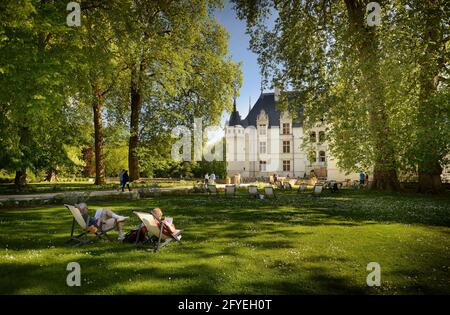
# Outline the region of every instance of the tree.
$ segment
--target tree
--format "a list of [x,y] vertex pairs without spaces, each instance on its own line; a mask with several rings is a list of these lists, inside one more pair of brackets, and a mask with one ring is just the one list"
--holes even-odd
[[5,1],[0,4],[0,54],[1,58],[0,71],[0,103],[2,134],[0,141],[0,155],[1,167],[16,171],[15,184],[20,187],[26,184],[26,169],[39,170],[44,169],[50,171],[59,165],[71,163],[64,148],[63,143],[73,143],[81,133],[75,126],[79,122],[71,109],[72,105],[67,102],[67,97],[72,86],[69,82],[71,66],[75,64],[74,58],[70,53],[70,49],[64,49],[66,43],[60,39],[70,33],[70,29],[66,26],[62,15],[57,12],[65,12],[65,5],[59,1],[49,1],[26,0],[21,2]]
[[[369,1],[346,0],[335,2],[323,0],[311,1],[277,1],[263,0],[257,1],[235,0],[239,16],[247,21],[252,37],[251,47],[257,53],[265,75],[273,74],[276,83],[282,87],[295,89],[296,93],[289,93],[289,101],[282,106],[300,114],[304,120],[306,129],[323,120],[332,126],[328,135],[333,155],[338,158],[339,166],[347,170],[373,167],[375,188],[393,190],[399,189],[397,173],[401,165],[409,164],[405,148],[411,148],[399,132],[403,127],[398,117],[407,117],[409,110],[399,104],[395,96],[405,92],[404,87],[393,80],[393,73],[400,77],[412,77],[406,73],[411,68],[399,66],[395,56],[405,55],[397,46],[401,37],[404,45],[412,43],[411,35],[420,32],[420,26],[413,24],[417,19],[406,19],[401,7],[413,3],[412,12],[419,12],[418,16],[424,17],[426,4],[404,1],[397,5],[379,1],[386,13],[380,26],[372,27],[366,23],[366,8]],[[448,147],[442,141],[445,137],[441,129],[434,148],[430,150],[429,136],[416,134],[415,139],[428,145],[414,151],[416,156],[435,155],[434,159],[426,158],[435,170],[433,175],[436,180],[440,173],[436,163]],[[430,22],[438,33],[448,24],[443,17],[444,8],[435,2],[434,16],[430,15],[421,20]],[[431,110],[427,102],[420,101],[427,109],[428,114],[414,115],[424,131],[430,129],[430,123],[437,121],[436,111]],[[427,67],[429,60],[422,63],[423,75],[429,92],[432,80],[440,71],[435,67]],[[413,55],[431,55],[423,49],[432,49],[433,39],[428,38],[414,46]],[[273,30],[264,25],[264,17],[276,10],[278,14]],[[438,48],[433,55],[435,61],[443,57]],[[404,31],[403,27],[410,27],[410,33]],[[416,160],[420,168],[425,164]],[[422,94],[422,100],[427,98],[427,93]],[[400,157],[397,152],[405,152]],[[413,75],[419,77],[416,70]]]
[[[208,10],[215,7],[216,1],[197,0],[199,1],[155,1],[151,2],[131,1],[122,2],[119,12],[126,12],[126,16],[114,22],[120,50],[120,60],[127,69],[129,94],[124,99],[129,101],[130,118],[129,159],[130,179],[134,180],[140,177],[139,159],[142,136],[142,129],[152,127],[169,130],[176,124],[184,124],[195,116],[204,118],[205,123],[212,121],[217,122],[223,109],[231,105],[228,96],[231,92],[231,83],[233,79],[240,80],[240,69],[227,56],[227,35],[225,30],[210,17]],[[146,115],[145,112],[156,110],[163,116]],[[161,111],[151,103],[164,107]]]
[[449,35],[450,9],[448,1],[430,0],[428,1],[400,1],[391,11],[392,25],[396,25],[394,35],[388,36],[391,58],[400,70],[396,75],[394,86],[397,90],[403,90],[403,93],[397,93],[395,98],[397,102],[405,105],[400,108],[403,113],[402,117],[408,122],[406,131],[401,133],[403,145],[407,148],[405,152],[405,162],[418,171],[418,192],[438,193],[443,191],[441,180],[442,165],[448,162],[446,157],[450,151],[450,94],[448,86],[449,70]]
[[101,185],[105,183],[104,128],[103,123],[104,107],[109,97],[113,92],[116,87],[117,79],[120,75],[121,69],[115,57],[118,49],[113,40],[114,34],[111,24],[111,16],[109,13],[112,9],[114,2],[108,6],[104,4],[98,6],[94,5],[83,11],[83,19],[82,26],[76,30],[75,36],[73,40],[76,42],[75,53],[78,57],[79,65],[76,70],[79,88],[77,96],[82,103],[91,105],[93,113],[94,137],[95,167],[95,185]]

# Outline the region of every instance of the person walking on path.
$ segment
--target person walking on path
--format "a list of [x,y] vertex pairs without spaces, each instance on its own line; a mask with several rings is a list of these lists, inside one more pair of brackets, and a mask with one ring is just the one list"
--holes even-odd
[[364,172],[362,170],[359,175],[360,183],[360,187],[363,187],[364,185],[366,176]]
[[123,174],[122,181],[122,192],[124,192],[125,185],[127,185],[128,190],[131,191],[131,189],[129,183],[129,176],[127,171],[125,170]]
[[119,174],[120,185],[119,186],[119,190],[122,189],[123,183],[123,175],[125,171],[126,170],[122,169]]

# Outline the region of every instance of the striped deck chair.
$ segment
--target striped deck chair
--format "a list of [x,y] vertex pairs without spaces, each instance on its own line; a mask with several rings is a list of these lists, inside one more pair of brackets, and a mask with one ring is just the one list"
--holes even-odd
[[176,230],[176,232],[168,236],[163,233],[163,230],[165,226],[164,222],[158,219],[151,213],[134,211],[133,213],[141,220],[143,225],[146,227],[147,231],[145,234],[144,241],[139,244],[141,229],[138,229],[138,234],[136,238],[136,244],[137,248],[141,248],[146,249],[148,244],[153,249],[154,253],[174,240],[181,243],[181,236],[182,230]]

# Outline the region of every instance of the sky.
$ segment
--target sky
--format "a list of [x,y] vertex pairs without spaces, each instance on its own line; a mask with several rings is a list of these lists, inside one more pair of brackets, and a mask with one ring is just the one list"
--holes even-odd
[[[240,95],[237,100],[237,108],[243,119],[247,115],[249,106],[249,96],[253,105],[260,95],[261,81],[260,68],[257,62],[257,55],[253,53],[249,50],[249,42],[250,38],[246,33],[246,22],[238,19],[230,1],[226,1],[224,9],[216,11],[216,15],[217,21],[227,29],[229,33],[229,52],[232,60],[236,62],[242,62],[243,80],[243,85],[240,91]],[[228,112],[225,116],[229,116]]]

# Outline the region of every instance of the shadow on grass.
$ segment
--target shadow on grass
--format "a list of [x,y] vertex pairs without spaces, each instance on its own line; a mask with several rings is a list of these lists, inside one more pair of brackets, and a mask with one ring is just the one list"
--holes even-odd
[[[173,243],[156,254],[139,251],[131,244],[99,242],[76,249],[64,247],[69,235],[73,217],[62,205],[43,208],[4,210],[0,211],[0,247],[11,252],[0,259],[0,289],[2,293],[84,293],[88,294],[105,293],[211,294],[226,293],[274,294],[329,293],[365,294],[375,292],[365,287],[365,278],[356,284],[352,275],[352,261],[338,253],[332,257],[324,255],[301,256],[311,240],[321,247],[327,242],[317,238],[330,237],[322,231],[340,231],[347,237],[356,228],[385,222],[450,227],[450,211],[447,197],[436,198],[343,192],[314,199],[302,194],[287,192],[272,200],[250,200],[245,194],[229,200],[222,196],[211,198],[205,195],[196,195],[181,197],[167,196],[131,201],[127,200],[90,203],[91,208],[110,206],[113,211],[130,217],[125,226],[125,232],[136,226],[140,221],[132,214],[133,210],[149,211],[154,207],[161,207],[167,216],[174,217],[176,227],[184,230],[183,245]],[[416,262],[416,269],[393,270],[390,274],[400,277],[412,277],[411,273],[448,265],[448,254],[438,247],[426,254],[433,259]],[[446,288],[440,272],[438,280],[422,275],[431,282],[406,282],[404,292],[421,293],[449,292],[450,284]],[[83,267],[83,288],[69,288],[64,284],[67,275],[66,266],[69,261],[78,261]],[[409,244],[408,253],[423,253],[429,244]],[[347,274],[334,273],[335,264],[347,266]],[[299,252],[298,257],[289,261],[283,257],[291,251]],[[41,252],[41,258],[36,258],[38,262],[30,261],[34,250]],[[365,258],[365,253],[351,253],[356,260]],[[439,232],[450,234],[445,229]],[[264,276],[260,280],[260,271]]]

